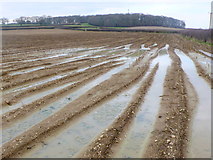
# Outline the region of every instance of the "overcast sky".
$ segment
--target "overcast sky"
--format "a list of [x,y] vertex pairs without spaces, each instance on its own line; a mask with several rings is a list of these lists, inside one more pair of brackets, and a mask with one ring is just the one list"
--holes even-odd
[[10,19],[14,19],[23,16],[39,16],[44,15],[57,16],[80,15],[108,14],[109,13],[128,13],[128,9],[130,13],[141,13],[155,15],[162,15],[184,20],[187,28],[209,28],[210,15],[211,9],[211,0],[0,0],[1,6],[1,15]]

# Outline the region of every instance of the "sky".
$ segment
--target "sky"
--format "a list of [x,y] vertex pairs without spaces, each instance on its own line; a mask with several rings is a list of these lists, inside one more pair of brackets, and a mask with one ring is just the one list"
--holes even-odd
[[187,28],[201,28],[205,29],[209,28],[210,17],[211,7],[211,0],[0,0],[0,17],[5,17],[10,19],[14,19],[23,16],[40,16],[44,15],[57,16],[80,15],[112,14],[115,13],[139,13],[155,15],[161,15],[175,18],[181,20],[185,21]]

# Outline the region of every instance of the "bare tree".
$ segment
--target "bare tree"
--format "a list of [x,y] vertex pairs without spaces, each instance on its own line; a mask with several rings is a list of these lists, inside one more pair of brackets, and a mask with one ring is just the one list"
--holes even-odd
[[4,18],[0,18],[0,23],[4,25],[4,24],[8,24],[9,20],[8,18],[2,17]]
[[22,17],[15,19],[15,23],[16,22],[21,25],[26,23],[27,19],[27,17]]

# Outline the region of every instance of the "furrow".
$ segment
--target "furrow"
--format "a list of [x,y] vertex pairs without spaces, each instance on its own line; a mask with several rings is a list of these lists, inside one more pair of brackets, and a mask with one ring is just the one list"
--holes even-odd
[[189,101],[191,100],[186,99],[190,96],[188,92],[187,94],[186,83],[189,83],[183,70],[181,67],[181,62],[178,56],[174,53],[171,48],[169,52],[172,60],[173,61],[171,67],[168,69],[164,84],[164,92],[162,97],[160,110],[157,117],[156,122],[145,151],[143,157],[148,158],[181,158],[185,157],[187,145],[189,131],[189,127],[192,111],[195,106],[189,106]]
[[120,137],[130,125],[134,117],[137,113],[139,109],[140,105],[143,101],[146,94],[146,93],[151,85],[155,74],[158,68],[158,63],[152,70],[148,77],[144,80],[142,84],[133,97],[134,97],[128,106],[122,114],[114,121],[112,125],[108,128],[99,136],[96,139],[86,150],[85,152],[79,155],[79,157],[84,158],[107,158],[111,157],[112,151],[113,146],[121,141]]
[[201,77],[197,74],[196,68],[192,60],[181,51],[176,50],[176,54],[181,58],[182,64],[183,69],[186,73],[191,83],[188,88],[192,85],[193,91],[192,89],[187,92],[187,93],[192,94],[189,98],[188,102],[195,103],[197,105],[192,117],[192,123],[190,127],[189,145],[188,145],[186,157],[195,158],[207,158],[211,157],[211,141],[208,140],[211,139],[211,94],[212,90],[208,83]]
[[[60,68],[47,68],[43,69],[40,71],[36,71],[32,73],[20,75],[13,76],[8,79],[7,78],[3,79],[3,89],[8,89],[13,87],[19,85],[23,84],[27,82],[36,81],[42,78],[54,75],[57,75],[60,71],[60,73],[64,73],[73,70],[73,71],[75,70],[83,67],[92,65],[98,62],[102,62],[107,59],[103,58],[99,58],[98,60],[94,60],[94,59],[91,60],[86,63],[78,62],[76,62],[73,64],[71,66],[66,64],[61,66]],[[12,80],[14,82],[11,82]],[[10,80],[11,78],[11,81]]]
[[160,97],[162,97],[163,93],[163,85],[159,85],[159,84],[163,84],[167,69],[171,64],[171,59],[168,54],[166,50],[164,55],[159,55],[152,61],[151,66],[154,67],[157,63],[159,64],[159,68],[156,73],[152,84],[144,99],[144,102],[141,104],[139,112],[137,113],[131,126],[129,127],[126,135],[124,135],[125,137],[119,145],[113,149],[116,152],[111,156],[114,158],[140,158],[146,147],[146,143],[151,133],[160,105]]
[[[94,106],[96,106],[108,98],[127,88],[129,86],[135,82],[144,75],[148,68],[150,61],[142,65],[131,67],[117,74],[113,75],[110,79],[103,82],[90,90],[66,106],[58,112],[41,122],[22,134],[18,136],[12,140],[6,143],[2,147],[3,152],[2,156],[3,158],[10,157],[16,153],[22,152],[26,149],[27,151],[27,146],[31,144],[34,141],[39,139],[39,137],[42,137],[53,131],[64,124],[78,117],[83,114],[90,109],[94,109]],[[23,112],[19,113],[23,115]]]
[[12,105],[16,103],[22,98],[26,96],[29,96],[30,93],[34,94],[38,92],[39,91],[45,90],[49,88],[56,87],[54,86],[62,85],[71,81],[76,81],[90,75],[93,72],[95,72],[99,70],[103,67],[109,65],[121,62],[122,61],[112,61],[108,60],[110,61],[105,61],[101,63],[99,63],[90,67],[85,68],[78,70],[77,71],[73,73],[67,74],[54,80],[48,81],[45,84],[45,81],[39,85],[32,85],[34,86],[27,88],[29,89],[19,90],[20,91],[15,90],[13,93],[9,93],[3,96],[3,100],[4,100],[2,104],[3,106],[8,105]]
[[87,77],[81,81],[75,83],[70,85],[67,87],[51,94],[45,96],[39,99],[34,101],[31,103],[20,107],[11,111],[7,112],[2,115],[2,125],[5,126],[24,116],[28,114],[31,114],[33,111],[38,109],[44,106],[50,102],[55,100],[76,88],[102,74],[108,71],[112,68],[119,66],[120,64],[102,67],[102,69],[98,71],[94,72],[94,74],[91,74]]
[[[111,99],[110,98],[105,102],[98,107],[84,115],[80,117],[73,122],[70,122],[66,124],[60,129],[56,132],[54,132],[54,135],[49,136],[43,140],[32,149],[23,155],[21,155],[21,158],[40,158],[44,157],[49,158],[58,158],[63,157],[65,158],[72,157],[80,150],[85,146],[90,143],[91,143],[94,138],[105,128],[111,124],[120,114],[127,106],[129,102],[133,96],[135,92],[140,85],[140,83],[136,83],[136,84],[126,91],[120,93]],[[23,128],[22,131],[25,131],[29,123],[31,123],[31,119],[26,119],[27,125],[23,125],[18,128]],[[58,107],[59,105],[50,104],[51,106]],[[40,118],[42,116],[34,115]],[[45,149],[43,148],[45,144]],[[140,82],[142,81],[140,78]]]
[[211,85],[211,87],[213,87],[212,84],[213,84],[213,80],[210,74],[209,75],[207,71],[205,71],[205,70],[197,60],[197,59],[188,53],[189,54],[186,54],[194,63],[196,67],[198,74],[206,80],[209,85]]

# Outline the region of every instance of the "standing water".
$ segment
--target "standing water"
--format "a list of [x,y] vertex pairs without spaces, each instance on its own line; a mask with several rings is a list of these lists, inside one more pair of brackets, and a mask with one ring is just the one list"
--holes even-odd
[[176,53],[180,58],[182,63],[182,67],[184,71],[185,71],[190,81],[194,87],[197,93],[199,102],[195,111],[192,126],[192,131],[190,139],[189,153],[188,153],[187,157],[194,158],[210,158],[211,156],[211,93],[212,91],[210,86],[203,78],[199,76],[197,72],[194,64],[192,60],[188,57],[181,51],[176,49],[175,51]]
[[132,97],[139,86],[140,82],[134,86],[126,91],[118,95],[111,100],[103,104],[80,119],[75,122],[75,123],[68,126],[62,131],[55,135],[49,138],[45,139],[43,143],[39,145],[34,149],[22,156],[24,157],[43,158],[61,157],[65,158],[72,157],[79,152],[83,148],[92,142],[101,132],[103,130],[109,126],[119,115],[127,106]]
[[145,95],[144,103],[142,103],[140,111],[137,113],[134,121],[133,124],[130,129],[125,140],[124,141],[121,145],[118,151],[115,155],[115,158],[138,158],[142,156],[146,145],[146,143],[152,130],[160,105],[160,97],[163,93],[163,85],[158,85],[164,83],[164,81],[168,66],[170,66],[171,62],[171,60],[167,52],[167,50],[164,50],[165,54],[161,54],[156,58],[155,58],[151,64],[152,68],[153,67],[158,63],[159,63],[159,68],[155,75],[154,80],[146,96]]
[[25,118],[20,120],[15,123],[14,123],[9,127],[3,130],[3,143],[4,143],[10,140],[18,135],[22,133],[34,125],[40,122],[46,118],[52,115],[64,107],[72,101],[73,101],[89,90],[97,85],[102,82],[110,78],[112,75],[117,73],[121,71],[126,68],[128,68],[131,63],[135,61],[135,58],[129,58],[125,64],[110,71],[99,77],[91,82],[90,82],[77,90],[58,100],[46,106],[35,112],[30,116],[25,117]]

